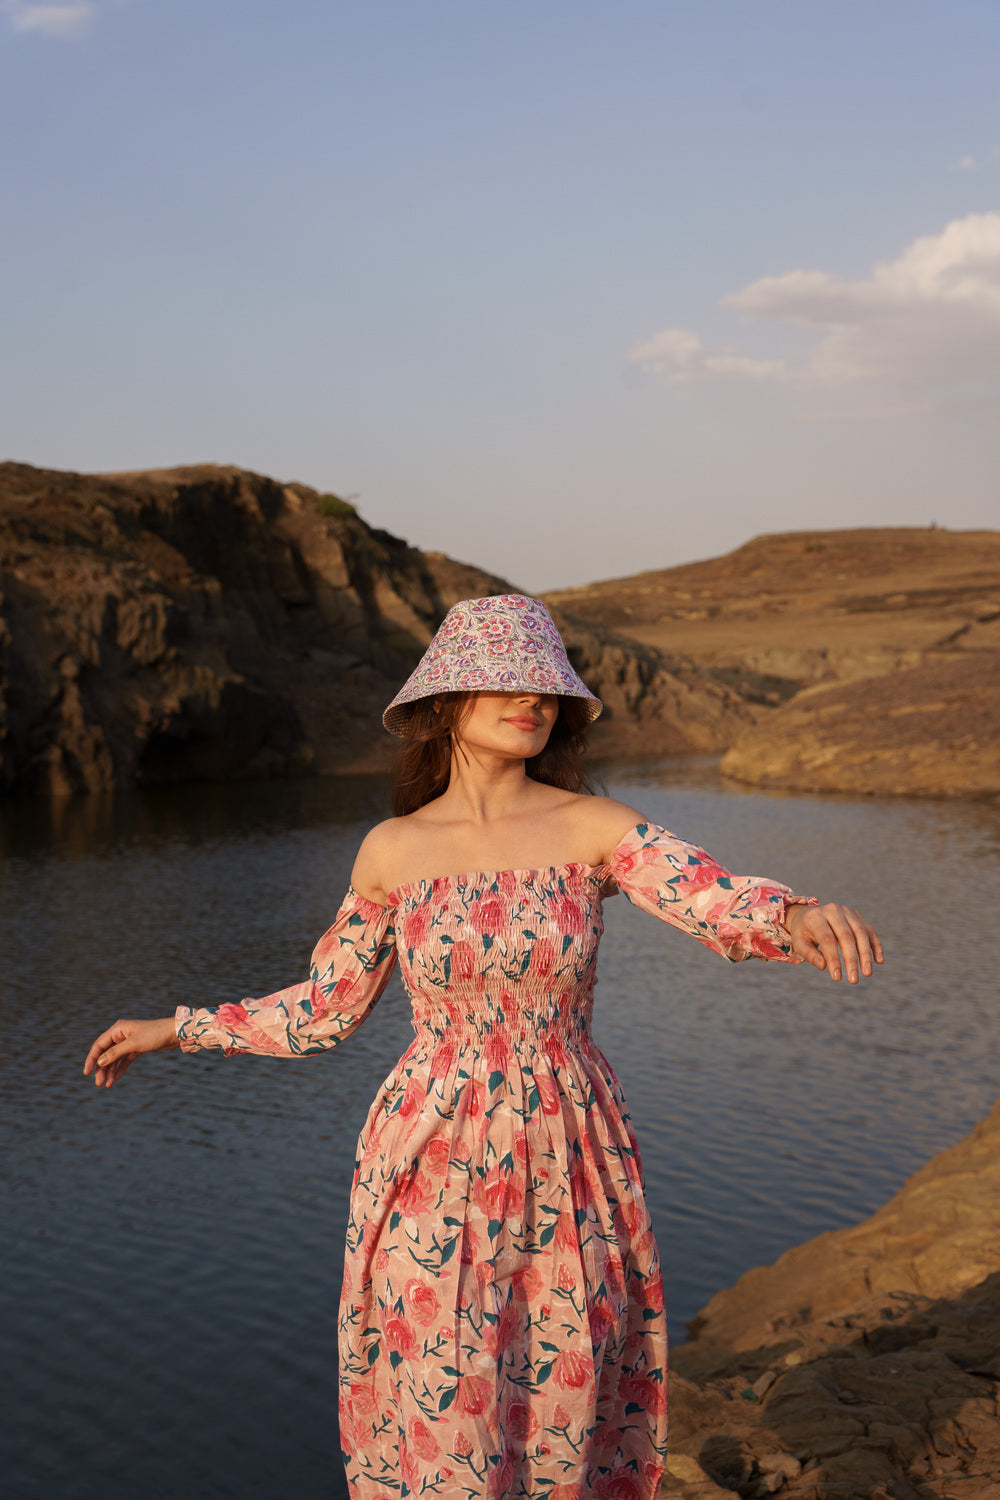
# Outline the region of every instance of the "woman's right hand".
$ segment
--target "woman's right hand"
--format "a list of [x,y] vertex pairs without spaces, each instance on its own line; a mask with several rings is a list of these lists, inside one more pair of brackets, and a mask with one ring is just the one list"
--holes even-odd
[[155,1020],[119,1020],[97,1038],[87,1056],[83,1071],[86,1077],[95,1067],[94,1082],[97,1087],[109,1087],[120,1078],[134,1059],[142,1053],[179,1048],[174,1016]]

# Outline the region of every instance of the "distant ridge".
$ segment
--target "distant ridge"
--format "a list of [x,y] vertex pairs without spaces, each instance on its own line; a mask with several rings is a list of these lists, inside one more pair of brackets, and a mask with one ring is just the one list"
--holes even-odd
[[1000,795],[1000,531],[951,532],[940,528],[864,528],[761,536],[723,557],[549,593],[549,603],[628,634],[655,650],[678,652],[765,710],[736,740],[721,764],[725,773],[748,782],[773,788],[911,795],[994,797]]

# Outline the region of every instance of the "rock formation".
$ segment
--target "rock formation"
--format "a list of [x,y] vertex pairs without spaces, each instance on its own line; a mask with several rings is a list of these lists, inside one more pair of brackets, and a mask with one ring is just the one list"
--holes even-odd
[[735,779],[777,789],[949,797],[1000,797],[1000,650],[940,656],[927,665],[829,688],[803,691],[740,737],[722,760],[721,771]]
[[671,1500],[779,1494],[789,1500],[1000,1500],[1000,1102],[971,1135],[921,1168],[891,1201],[859,1226],[827,1233],[782,1255],[774,1265],[749,1271],[731,1288],[716,1295],[691,1325],[689,1342],[673,1350],[671,1381],[672,1452],[663,1494]]
[[[0,682],[3,788],[55,793],[157,781],[300,773],[356,762],[377,741],[379,716],[389,685],[404,675],[447,606],[423,554],[394,537],[366,526],[348,505],[295,484],[284,485],[237,469],[210,466],[127,475],[79,476],[8,464],[0,466]],[[480,593],[503,587],[502,581],[470,569]]]
[[[381,710],[420,655],[448,607],[457,599],[511,589],[504,580],[369,527],[345,502],[306,487],[214,465],[130,474],[88,476],[0,464],[0,791],[56,794],[154,782],[328,772],[384,765],[391,745],[380,724]],[[609,705],[602,748],[649,754],[724,749],[755,712],[738,692],[683,660],[664,660],[656,650],[568,617],[563,621],[574,662]]]
[[1000,532],[953,533],[940,529],[872,529],[762,536],[722,558],[551,594],[550,603],[629,635],[661,653],[674,650],[763,709],[737,739],[723,762],[724,773],[755,784],[797,789],[949,796],[1000,796]]

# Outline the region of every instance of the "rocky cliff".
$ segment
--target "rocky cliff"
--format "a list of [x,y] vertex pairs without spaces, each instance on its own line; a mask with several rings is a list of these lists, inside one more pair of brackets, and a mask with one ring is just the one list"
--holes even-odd
[[942,529],[874,528],[764,536],[718,559],[552,593],[549,602],[629,635],[660,652],[676,651],[765,710],[737,737],[721,766],[726,775],[761,785],[795,789],[950,796],[1000,796],[1000,532],[952,533]]
[[[370,527],[338,497],[232,468],[210,465],[128,474],[88,476],[0,464],[0,790],[49,794],[167,781],[325,772],[383,765],[391,747],[379,721],[382,709],[421,653],[448,607],[458,599],[512,588],[503,580]],[[708,672],[609,630],[566,615],[560,617],[575,664],[609,706],[600,748],[648,754],[724,749],[755,714],[743,695]]]
[[774,1265],[750,1271],[731,1288],[716,1295],[691,1325],[689,1342],[673,1350],[671,1382],[672,1453],[663,1495],[679,1500],[733,1495],[756,1497],[779,1493],[791,1500],[1000,1500],[1000,1103],[971,1135],[924,1166],[888,1204],[855,1228],[830,1232],[784,1254]]

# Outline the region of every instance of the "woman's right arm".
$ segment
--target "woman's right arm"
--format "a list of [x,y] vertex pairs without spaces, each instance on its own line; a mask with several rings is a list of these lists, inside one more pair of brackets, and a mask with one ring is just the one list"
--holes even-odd
[[119,1021],[100,1036],[90,1050],[83,1070],[87,1075],[96,1065],[95,1084],[109,1088],[140,1053],[180,1047],[187,1051],[206,1050],[227,1055],[240,1052],[292,1057],[327,1051],[351,1034],[371,1011],[385,987],[396,960],[392,909],[366,898],[350,888],[333,924],[314,947],[307,981],[261,998],[223,1004],[212,1010],[179,1007],[175,1017],[153,1021]]

